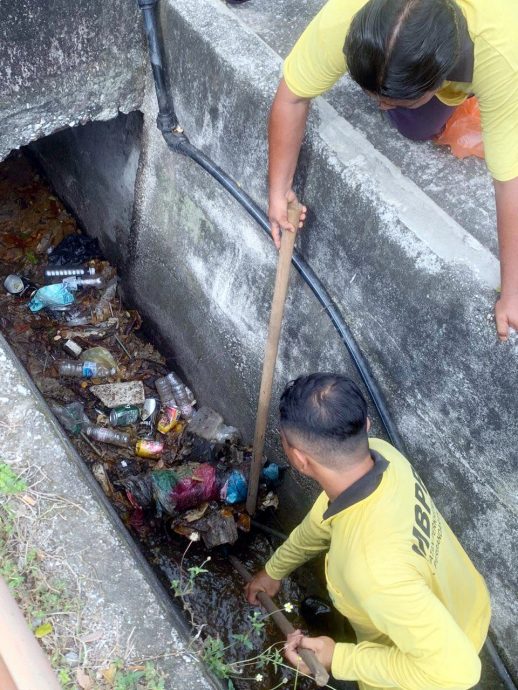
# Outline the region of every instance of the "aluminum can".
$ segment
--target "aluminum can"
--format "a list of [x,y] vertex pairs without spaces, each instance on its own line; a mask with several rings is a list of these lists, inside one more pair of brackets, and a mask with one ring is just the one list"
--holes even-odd
[[162,410],[157,424],[157,428],[159,432],[165,434],[172,430],[180,416],[180,412],[179,409],[173,406],[165,406]]
[[135,449],[135,453],[137,456],[145,458],[158,459],[162,453],[164,448],[164,444],[162,441],[158,441],[149,439],[139,439],[136,443]]
[[137,422],[140,416],[140,409],[134,405],[127,404],[118,406],[112,409],[109,416],[110,424],[113,426],[128,426]]

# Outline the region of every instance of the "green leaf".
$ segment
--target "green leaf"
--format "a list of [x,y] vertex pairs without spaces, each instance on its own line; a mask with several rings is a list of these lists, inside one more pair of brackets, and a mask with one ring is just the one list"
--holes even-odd
[[39,639],[44,637],[48,635],[53,632],[53,627],[51,623],[48,622],[38,626],[34,632],[35,636]]
[[6,463],[0,462],[0,494],[7,495],[11,495],[23,492],[27,489],[27,484],[16,475],[10,467]]

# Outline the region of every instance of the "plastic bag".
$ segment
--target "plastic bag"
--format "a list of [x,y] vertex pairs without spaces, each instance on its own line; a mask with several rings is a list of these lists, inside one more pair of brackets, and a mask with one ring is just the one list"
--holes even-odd
[[478,101],[475,97],[471,97],[458,106],[447,122],[442,133],[433,140],[438,144],[450,146],[452,154],[461,159],[472,155],[480,158],[484,158],[484,150],[481,127],[480,112]]
[[58,309],[66,307],[75,301],[75,296],[61,283],[44,286],[40,288],[35,292],[30,301],[28,306],[32,312],[36,312],[46,307],[50,309]]
[[111,353],[105,348],[101,346],[97,346],[83,351],[80,356],[80,361],[92,361],[109,369],[117,369],[117,364]]
[[216,475],[216,468],[211,464],[187,463],[174,469],[155,470],[148,474],[130,477],[122,482],[133,505],[137,504],[142,508],[149,507],[154,501],[158,517],[165,513],[171,515],[199,506],[203,502],[214,500],[219,497],[219,487]]
[[49,255],[48,260],[49,264],[53,265],[80,264],[101,256],[99,245],[97,239],[81,234],[71,234],[64,238],[53,250]]

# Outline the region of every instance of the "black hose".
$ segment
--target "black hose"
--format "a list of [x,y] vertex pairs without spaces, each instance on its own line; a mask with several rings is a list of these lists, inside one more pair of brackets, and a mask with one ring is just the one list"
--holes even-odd
[[[138,0],[139,7],[142,9],[159,109],[157,124],[169,149],[190,158],[216,179],[249,214],[271,238],[271,231],[267,216],[251,197],[224,171],[207,156],[190,142],[179,126],[166,84],[163,60],[162,38],[159,32],[156,9],[159,0]],[[346,347],[367,389],[389,438],[392,444],[405,455],[405,445],[390,414],[385,398],[371,372],[370,367],[345,320],[323,284],[308,263],[295,250],[292,262],[305,282],[312,291],[328,315]],[[485,647],[506,690],[518,690],[498,653],[493,641],[488,637],[485,643]]]
[[[295,249],[292,261],[298,272],[321,304],[331,320],[348,351],[367,389],[389,438],[391,442],[400,452],[405,453],[405,447],[401,436],[394,423],[383,395],[371,372],[369,365],[362,353],[351,331],[325,287],[305,259]],[[271,231],[267,216],[248,194],[217,165],[202,152],[189,142],[185,135],[165,132],[163,137],[170,149],[187,156],[196,162],[221,184],[232,196],[257,222],[266,234],[271,238]]]

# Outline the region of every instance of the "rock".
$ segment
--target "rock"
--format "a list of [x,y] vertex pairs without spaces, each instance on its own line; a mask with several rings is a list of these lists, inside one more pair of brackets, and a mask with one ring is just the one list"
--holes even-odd
[[91,386],[90,391],[107,407],[112,408],[121,405],[143,405],[145,398],[144,387],[142,381],[133,381],[131,382],[126,382],[110,384],[100,384]]

